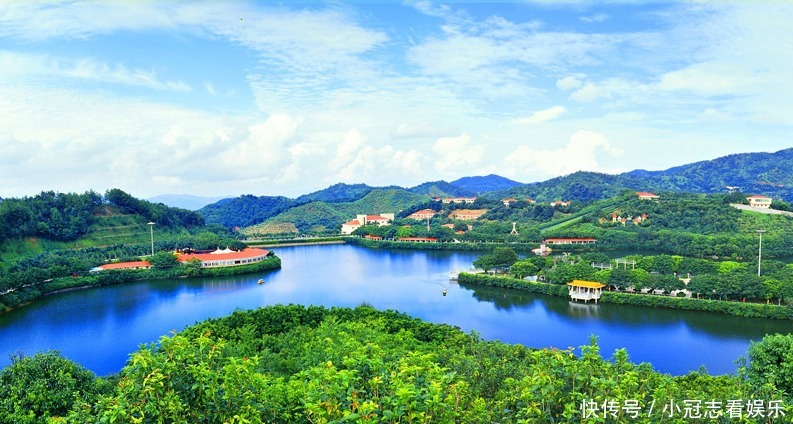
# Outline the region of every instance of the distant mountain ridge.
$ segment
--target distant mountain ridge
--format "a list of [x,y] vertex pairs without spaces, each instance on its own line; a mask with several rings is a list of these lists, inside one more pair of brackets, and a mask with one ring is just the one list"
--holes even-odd
[[508,197],[529,197],[542,202],[557,200],[574,200],[586,203],[616,196],[625,191],[687,192],[708,194],[726,192],[727,186],[738,187],[746,194],[763,194],[788,201],[793,200],[793,147],[773,153],[754,153],[736,154],[675,167],[660,171],[637,170],[615,175],[581,171],[540,182],[524,184],[496,175],[465,177],[452,182],[438,181],[424,183],[409,189],[396,186],[374,187],[363,184],[338,184],[294,199],[278,196],[241,196],[235,199],[225,199],[198,210],[205,218],[207,223],[218,223],[228,226],[249,226],[268,220],[283,222],[288,220],[307,221],[301,214],[317,215],[326,213],[330,219],[322,221],[330,226],[347,217],[351,218],[358,213],[376,213],[397,212],[421,205],[433,197],[480,196],[491,199],[500,199]]
[[504,197],[527,196],[542,200],[575,200],[586,202],[612,197],[625,190],[685,192],[708,194],[727,192],[727,187],[737,187],[741,191],[748,194],[762,194],[790,201],[793,197],[793,147],[773,153],[752,153],[736,154],[674,167],[660,171],[635,170],[615,175],[581,171],[545,181],[518,186],[511,189],[487,193],[488,197]]
[[475,194],[479,194],[496,191],[505,190],[525,184],[504,177],[492,174],[484,176],[480,176],[464,177],[451,182],[450,184],[468,191]]

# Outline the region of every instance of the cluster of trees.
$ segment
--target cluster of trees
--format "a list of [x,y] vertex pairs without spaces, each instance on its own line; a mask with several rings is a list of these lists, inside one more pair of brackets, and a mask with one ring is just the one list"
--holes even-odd
[[[53,353],[18,359],[0,373],[0,422],[146,422],[247,422],[251,423],[410,422],[418,423],[481,422],[689,422],[682,410],[671,418],[662,406],[684,401],[723,402],[735,399],[760,401],[766,408],[762,416],[750,417],[747,409],[740,407],[741,422],[776,422],[792,399],[793,379],[789,373],[780,373],[777,364],[791,362],[793,336],[772,336],[751,345],[748,361],[737,376],[711,376],[699,371],[677,377],[655,372],[649,364],[635,365],[624,349],[616,350],[610,360],[603,359],[595,339],[578,354],[572,349],[537,349],[488,341],[446,325],[431,324],[391,311],[380,312],[367,307],[326,309],[321,307],[275,306],[206,321],[133,353],[119,375],[103,380]],[[606,413],[602,406],[610,403],[619,406]],[[722,417],[727,420],[726,405],[722,404]],[[621,405],[636,406],[633,411]]]
[[93,221],[93,211],[104,202],[102,198],[98,193],[90,191],[83,194],[61,194],[50,191],[41,193],[33,197],[3,199],[0,203],[0,239],[18,238],[32,236],[42,237],[57,240],[74,240],[87,233],[89,228]]
[[[773,301],[779,304],[793,301],[793,264],[767,259],[761,263],[762,275],[758,277],[755,265],[744,262],[728,261],[717,261],[670,255],[629,255],[625,259],[628,263],[619,264],[602,253],[583,253],[576,255],[565,254],[560,257],[541,257],[531,256],[521,259],[511,247],[498,247],[474,260],[474,266],[483,270],[508,269],[510,275],[521,279],[530,276],[537,276],[552,284],[566,284],[573,280],[587,280],[600,282],[615,290],[632,290],[637,291],[648,289],[658,293],[667,293],[687,289],[697,297],[722,300]],[[595,268],[592,264],[602,264],[605,268]],[[681,278],[690,279],[687,285]]]
[[164,227],[184,227],[191,228],[203,225],[203,218],[197,213],[137,199],[118,189],[111,189],[103,196],[91,191],[81,194],[68,193],[44,192],[32,197],[8,198],[0,200],[0,240],[27,237],[40,237],[60,241],[73,241],[87,234],[97,214],[104,212],[102,208],[110,206],[115,207],[123,213],[137,214]]

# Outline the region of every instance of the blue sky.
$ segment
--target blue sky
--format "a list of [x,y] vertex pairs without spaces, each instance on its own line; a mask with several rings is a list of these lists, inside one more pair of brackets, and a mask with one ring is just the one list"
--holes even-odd
[[174,2],[10,1],[0,5],[0,197],[19,197],[47,190],[74,192],[119,188],[142,198],[167,193],[211,196],[248,194],[298,196],[339,182],[410,186],[429,181],[495,173],[522,182],[540,181],[581,170],[615,173],[637,169],[658,170],[735,153],[779,150],[793,146],[793,34],[788,21],[793,12],[791,2],[746,2],[530,1]]

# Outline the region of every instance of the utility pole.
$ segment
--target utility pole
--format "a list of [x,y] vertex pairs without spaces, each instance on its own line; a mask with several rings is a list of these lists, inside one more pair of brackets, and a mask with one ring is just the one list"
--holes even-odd
[[759,239],[758,260],[758,269],[757,274],[759,278],[761,274],[761,265],[762,245],[762,234],[767,231],[765,230],[761,230],[759,229],[755,231],[759,234]]
[[151,241],[151,254],[153,257],[154,253],[154,249],[153,232],[153,226],[156,224],[153,222],[149,222],[147,223],[150,227]]

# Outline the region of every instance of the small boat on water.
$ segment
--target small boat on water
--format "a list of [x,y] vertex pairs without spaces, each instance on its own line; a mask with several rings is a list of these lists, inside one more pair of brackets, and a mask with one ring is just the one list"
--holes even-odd
[[265,283],[266,282],[262,279],[259,279],[257,283],[258,284],[260,285]]

